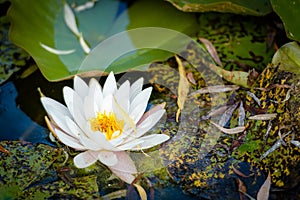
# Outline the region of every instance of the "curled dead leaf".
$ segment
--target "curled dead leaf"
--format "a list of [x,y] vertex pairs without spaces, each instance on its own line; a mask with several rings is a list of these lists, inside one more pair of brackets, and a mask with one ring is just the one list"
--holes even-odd
[[0,151],[9,155],[11,155],[11,152],[6,149],[1,145],[0,146]]
[[255,120],[270,120],[274,119],[277,115],[277,113],[273,113],[271,114],[260,114],[248,117],[248,119]]
[[200,89],[190,94],[189,96],[193,96],[198,94],[213,93],[218,93],[232,91],[239,89],[239,86],[235,85],[216,85],[214,86],[208,86]]
[[219,57],[216,49],[212,43],[208,40],[204,38],[199,37],[199,39],[204,45],[209,53],[217,64],[222,67],[222,63]]
[[210,123],[217,127],[219,130],[225,133],[230,134],[235,134],[243,132],[245,130],[245,126],[240,126],[233,128],[230,129],[226,128],[225,128],[214,122],[210,120]]
[[187,79],[185,70],[183,65],[179,57],[175,55],[176,60],[178,64],[178,68],[180,77],[179,81],[178,90],[177,102],[178,108],[176,115],[176,122],[180,121],[179,120],[179,116],[181,111],[184,107],[184,104],[186,100],[189,90],[189,82]]

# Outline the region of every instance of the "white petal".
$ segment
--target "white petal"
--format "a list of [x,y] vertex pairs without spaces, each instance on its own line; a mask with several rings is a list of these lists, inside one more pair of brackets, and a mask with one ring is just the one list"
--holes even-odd
[[79,139],[80,141],[86,148],[87,149],[95,151],[99,151],[99,150],[103,149],[100,143],[98,143],[89,138],[84,134],[80,134]]
[[159,110],[154,113],[148,116],[142,123],[137,126],[137,132],[136,137],[141,137],[143,135],[153,127],[161,118],[165,112],[165,110]]
[[71,116],[69,112],[66,108],[66,107],[54,100],[47,97],[42,97],[41,100],[48,114],[58,127],[59,127],[64,131],[68,133],[70,132],[70,130],[67,125],[64,118],[66,116],[70,117]]
[[99,152],[91,151],[86,151],[84,152],[83,152],[79,154],[74,157],[74,163],[77,168],[84,168],[88,167],[93,164],[98,160],[98,156]]
[[41,101],[44,107],[48,114],[49,107],[50,109],[55,108],[55,110],[62,114],[62,115],[66,115],[71,117],[71,115],[67,107],[66,107],[62,104],[48,97],[41,97]]
[[113,112],[113,96],[111,95],[107,95],[109,96],[105,96],[104,100],[103,98],[103,103],[100,108],[100,112],[102,113],[106,112],[107,113]]
[[81,144],[79,140],[75,138],[70,136],[62,131],[61,131],[58,129],[54,129],[54,130],[58,137],[61,142],[68,146],[78,150],[85,150],[86,148]]
[[113,107],[114,112],[119,120],[123,120],[125,123],[124,128],[126,132],[129,129],[133,130],[135,133],[136,129],[136,125],[134,121],[132,119],[128,114],[128,113],[124,111],[120,105],[119,105],[115,99],[112,100],[114,100],[112,105]]
[[99,111],[99,109],[103,102],[103,96],[102,89],[100,85],[96,79],[92,78],[89,83],[90,90],[89,91],[89,95],[93,95],[96,107],[95,105],[96,112],[97,111]]
[[74,90],[69,87],[65,86],[63,89],[63,94],[64,100],[72,116],[74,116],[74,109],[73,102]]
[[160,110],[164,110],[164,108],[166,104],[164,101],[163,103],[153,106],[150,110],[145,113],[144,114],[137,124],[137,126],[140,124],[147,118],[151,115]]
[[68,116],[64,116],[59,113],[54,113],[56,114],[50,114],[50,117],[51,115],[53,121],[54,121],[56,125],[66,133],[71,136],[75,136],[69,128],[65,119],[65,117],[66,117]]
[[138,122],[144,113],[148,104],[148,101],[150,97],[152,89],[152,87],[150,87],[145,89],[136,96],[133,100],[130,106],[130,110],[129,112],[131,117],[135,122],[136,123]]
[[137,147],[133,148],[130,149],[133,150],[147,149],[162,143],[168,140],[170,137],[164,134],[153,134],[151,135],[145,136],[138,139],[139,140],[143,140],[143,143],[139,144]]
[[109,76],[107,78],[103,87],[103,93],[104,97],[109,96],[107,95],[112,95],[116,92],[117,88],[117,86],[115,78],[113,72],[110,72]]
[[129,81],[124,82],[121,86],[120,86],[115,95],[115,98],[118,103],[123,109],[125,112],[129,112],[129,103],[130,103],[129,101],[130,85]]
[[83,132],[73,120],[67,116],[65,116],[65,120],[67,125],[70,130],[70,134],[73,134],[70,136],[76,137],[74,138],[79,138],[79,135],[82,134],[83,134]]
[[88,119],[96,117],[97,113],[96,108],[95,109],[96,105],[94,100],[94,96],[93,95],[89,95],[85,97],[84,100],[83,106],[84,106],[85,119],[90,120]]
[[144,79],[142,78],[139,79],[132,84],[130,90],[130,102],[132,102],[132,101],[136,96],[138,94],[142,91],[143,83]]
[[115,153],[110,151],[100,151],[98,155],[98,157],[100,161],[101,162],[107,166],[112,166],[116,165],[118,161],[117,157]]
[[101,145],[102,148],[106,150],[113,151],[117,151],[118,149],[113,146],[110,142],[110,141],[107,140],[104,134],[99,131],[95,131],[95,132],[91,130],[89,122],[87,122],[87,127],[85,131],[86,135],[92,140],[100,145]]
[[136,149],[139,145],[143,143],[144,141],[140,139],[135,139],[131,141],[126,143],[119,146],[117,147],[121,150],[129,150]]
[[86,119],[84,113],[83,107],[83,102],[80,96],[72,89],[68,87],[64,87],[63,89],[63,93],[65,101],[72,115],[72,117],[80,128],[83,129]]
[[75,76],[74,79],[74,89],[77,94],[82,98],[88,95],[88,93],[89,89],[87,84],[78,76]]
[[80,128],[83,130],[85,130],[86,122],[87,121],[82,113],[79,109],[75,109],[74,112],[74,119],[76,123],[79,127]]
[[131,184],[134,180],[135,179],[134,174],[137,174],[137,170],[135,164],[127,153],[123,151],[119,151],[121,152],[115,152],[115,153],[117,156],[118,161],[116,165],[109,167],[112,172],[120,178],[120,179],[129,184]]

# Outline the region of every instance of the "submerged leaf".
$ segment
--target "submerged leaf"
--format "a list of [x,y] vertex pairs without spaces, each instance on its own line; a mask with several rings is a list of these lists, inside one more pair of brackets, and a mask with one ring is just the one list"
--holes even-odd
[[257,195],[257,200],[267,200],[269,199],[269,195],[271,182],[271,176],[269,171],[268,176],[264,183],[261,187]]
[[141,200],[147,200],[147,195],[143,187],[137,184],[134,184],[134,185],[136,188],[140,196]]

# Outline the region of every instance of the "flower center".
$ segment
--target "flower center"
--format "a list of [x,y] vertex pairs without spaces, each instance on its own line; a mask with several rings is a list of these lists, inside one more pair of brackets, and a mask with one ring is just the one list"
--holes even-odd
[[107,140],[115,139],[116,138],[120,136],[124,127],[124,121],[122,120],[118,120],[115,114],[111,112],[107,114],[105,112],[103,113],[98,113],[97,117],[95,118],[90,119],[90,122],[92,131],[100,131],[104,134],[105,134]]

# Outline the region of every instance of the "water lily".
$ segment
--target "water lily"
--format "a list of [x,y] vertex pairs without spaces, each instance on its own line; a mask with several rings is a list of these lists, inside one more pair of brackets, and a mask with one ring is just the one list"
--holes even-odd
[[66,106],[48,97],[41,97],[41,101],[50,118],[50,123],[48,124],[58,139],[64,144],[77,150],[83,151],[74,157],[74,164],[79,168],[84,168],[90,166],[98,160],[109,168],[122,179],[129,183],[134,179],[133,174],[137,173],[134,163],[126,152],[128,150],[141,150],[153,147],[169,139],[169,136],[162,134],[146,134],[160,119],[163,115],[165,111],[164,104],[157,105],[145,113],[152,90],[152,86],[142,90],[143,82],[143,78],[139,79],[131,85],[128,80],[118,87],[113,73],[111,72],[102,88],[96,79],[91,79],[88,85],[76,75],[74,79],[74,89],[67,86],[63,88],[63,95]]

